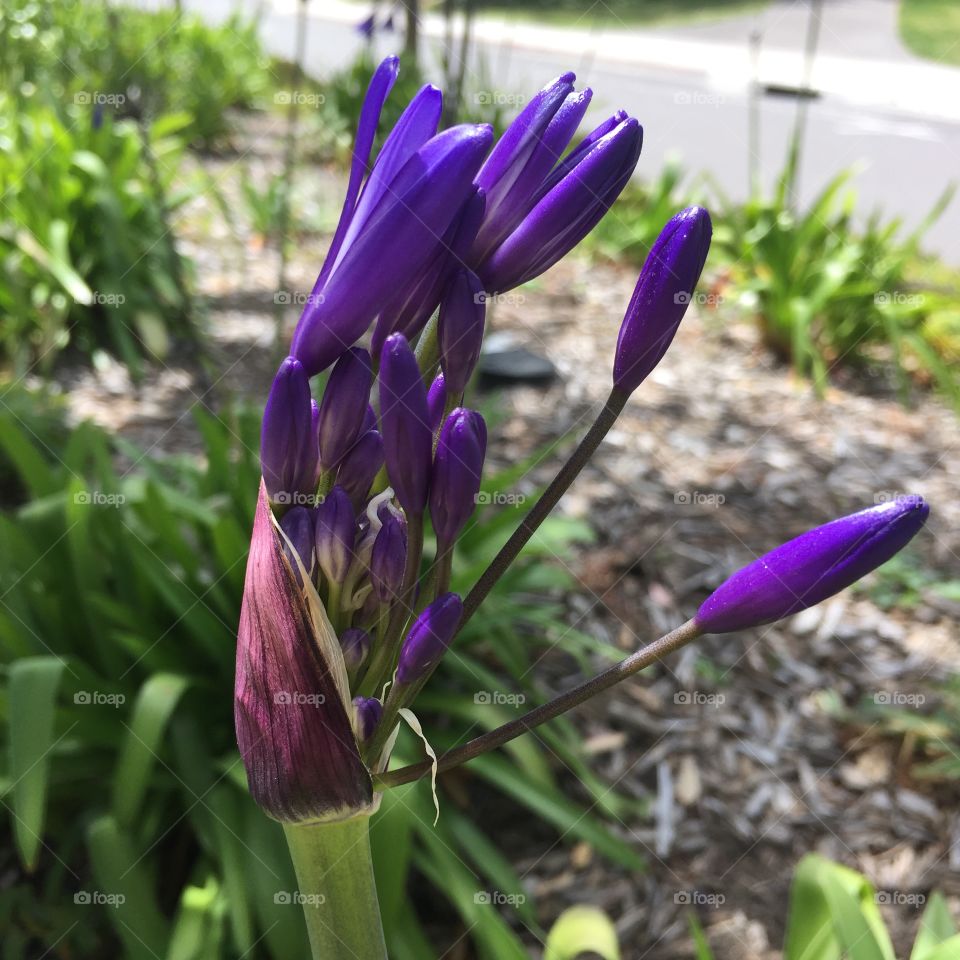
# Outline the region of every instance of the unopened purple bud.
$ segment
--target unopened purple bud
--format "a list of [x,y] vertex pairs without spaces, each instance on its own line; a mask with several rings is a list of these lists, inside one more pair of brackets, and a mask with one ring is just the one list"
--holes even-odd
[[433,466],[430,491],[430,510],[431,518],[441,549],[453,543],[474,510],[479,492],[487,438],[485,423],[480,414],[471,410],[456,408],[446,419],[441,430]]
[[723,583],[700,607],[695,620],[705,633],[724,633],[770,623],[812,606],[842,590],[891,558],[905,546],[922,527],[929,513],[929,506],[919,497],[910,495],[847,516],[813,529],[782,545],[740,570]]
[[347,671],[353,673],[363,665],[369,653],[371,645],[371,638],[366,631],[356,628],[349,628],[342,633],[339,639]]
[[424,610],[411,628],[402,648],[396,674],[397,683],[409,684],[425,678],[438,663],[453,638],[461,617],[463,607],[460,597],[452,592],[442,595]]
[[432,432],[436,432],[441,423],[445,409],[448,395],[444,375],[441,371],[433,381],[428,391],[427,397],[429,420]]
[[548,179],[549,189],[541,194],[535,205],[510,234],[474,267],[489,293],[505,292],[541,274],[565,255],[593,229],[622,191],[636,167],[642,145],[642,130],[635,118],[626,118],[603,136],[593,141],[559,180]]
[[[314,563],[314,509],[301,506],[294,506],[284,514],[280,521],[281,528],[296,552],[308,576],[312,576]],[[290,551],[288,544],[284,541],[283,548],[288,560],[302,587],[302,582],[298,566]]]
[[342,355],[334,366],[327,383],[320,408],[318,430],[320,467],[326,471],[336,466],[360,434],[367,411],[372,378],[372,366],[369,354],[363,348],[352,348]]
[[372,485],[384,462],[382,435],[377,430],[369,430],[360,437],[347,452],[341,461],[337,474],[336,483],[348,493],[355,510],[359,513],[366,501]]
[[392,334],[384,343],[379,374],[380,388],[380,409],[385,459],[388,477],[400,504],[410,513],[422,513],[427,500],[432,450],[432,431],[430,427],[426,393],[418,364],[403,334]]
[[390,514],[385,520],[375,539],[370,559],[369,574],[373,592],[381,604],[394,603],[401,586],[406,563],[407,545],[406,525],[402,518]]
[[666,224],[652,247],[643,267],[620,329],[613,368],[613,381],[617,388],[628,393],[636,389],[661,360],[673,339],[689,304],[703,268],[710,245],[712,230],[710,216],[704,208],[694,206],[681,211]]
[[483,337],[486,307],[486,297],[480,280],[472,271],[461,269],[456,273],[445,291],[440,307],[438,335],[441,367],[445,378],[446,389],[453,394],[463,394],[479,358]]
[[359,696],[353,699],[353,703],[356,713],[356,724],[358,739],[362,742],[369,741],[382,717],[383,709],[381,702],[377,699]]
[[315,526],[315,545],[317,561],[326,578],[333,583],[342,584],[346,578],[352,560],[356,528],[355,513],[347,493],[341,486],[335,486],[316,509]]
[[265,408],[261,434],[261,467],[270,502],[281,505],[288,505],[294,502],[298,495],[312,493],[317,463],[317,444],[312,430],[313,424],[309,380],[301,364],[293,358],[286,358],[281,365],[273,382]]

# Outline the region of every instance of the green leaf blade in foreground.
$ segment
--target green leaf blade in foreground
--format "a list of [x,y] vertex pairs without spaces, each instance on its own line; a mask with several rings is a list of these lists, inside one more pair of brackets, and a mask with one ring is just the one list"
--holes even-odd
[[10,775],[13,792],[12,810],[14,833],[19,854],[27,870],[32,872],[37,867],[45,819],[51,750],[55,744],[54,736],[56,700],[64,664],[61,659],[51,656],[23,658],[11,666],[9,676],[9,721]]

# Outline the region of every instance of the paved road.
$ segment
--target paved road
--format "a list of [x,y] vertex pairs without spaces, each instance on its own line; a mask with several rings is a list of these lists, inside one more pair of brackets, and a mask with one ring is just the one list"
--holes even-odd
[[[576,69],[580,82],[594,87],[593,117],[622,106],[641,119],[646,134],[638,175],[654,177],[668,157],[677,156],[693,174],[707,169],[732,199],[743,199],[747,191],[747,98],[742,83],[730,83],[694,62],[671,68],[609,61],[594,53],[590,35],[585,33],[580,56],[516,47],[507,28],[498,42],[485,41],[477,45],[488,76],[496,78],[495,94],[535,89],[565,69]],[[901,216],[907,225],[914,224],[928,211],[951,178],[960,178],[960,123],[850,102],[841,96],[829,95],[811,103],[801,182],[801,199],[811,199],[838,170],[856,163],[862,166],[855,182],[861,216],[879,207],[889,216]],[[360,38],[343,18],[325,19],[323,1],[310,4],[315,13],[309,31],[307,63],[310,71],[320,77],[349,63],[359,50]],[[761,101],[760,171],[764,182],[771,185],[780,171],[796,107],[793,99],[768,96]],[[960,198],[928,235],[927,247],[960,265]],[[262,22],[262,37],[272,51],[289,56],[294,46],[295,19],[290,7],[266,14]],[[232,0],[187,0],[184,6],[201,10],[212,19],[219,19],[234,7]],[[377,49],[391,53],[399,39],[379,36]],[[435,53],[437,42],[427,39],[427,54]],[[862,0],[887,6],[891,0]]]

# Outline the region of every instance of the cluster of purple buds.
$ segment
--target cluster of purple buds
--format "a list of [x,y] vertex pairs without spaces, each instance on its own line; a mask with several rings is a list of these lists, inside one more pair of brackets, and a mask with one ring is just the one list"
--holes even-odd
[[[386,769],[397,724],[477,606],[589,458],[631,395],[663,357],[679,326],[705,263],[711,236],[710,216],[699,206],[683,210],[666,224],[640,274],[615,347],[612,390],[603,415],[464,601],[449,590],[455,546],[474,516],[488,443],[484,419],[462,403],[481,350],[487,298],[539,275],[579,242],[613,203],[635,169],[643,139],[639,123],[621,111],[569,149],[592,94],[573,91],[573,74],[565,74],[539,92],[497,142],[485,125],[460,125],[438,132],[442,95],[428,84],[415,96],[389,134],[374,164],[370,156],[381,108],[397,76],[397,58],[389,58],[375,71],[362,109],[343,210],[324,264],[266,400],[261,443],[262,482],[251,544],[238,639],[235,713],[238,741],[253,796],[268,814],[284,822],[335,821],[376,807],[373,779]],[[698,632],[731,630],[776,619],[832,594],[896,552],[921,526],[926,510],[888,508],[862,513],[786,545],[732,578],[703,605],[696,619]],[[325,384],[315,400],[311,379],[324,374]]]

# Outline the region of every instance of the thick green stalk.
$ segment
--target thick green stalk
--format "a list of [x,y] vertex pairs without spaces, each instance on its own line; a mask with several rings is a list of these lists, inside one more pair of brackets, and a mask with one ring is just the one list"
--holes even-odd
[[299,885],[298,898],[303,906],[312,952],[313,960],[386,960],[387,956],[373,871],[369,839],[369,817],[359,816],[346,821],[313,825],[283,825]]

